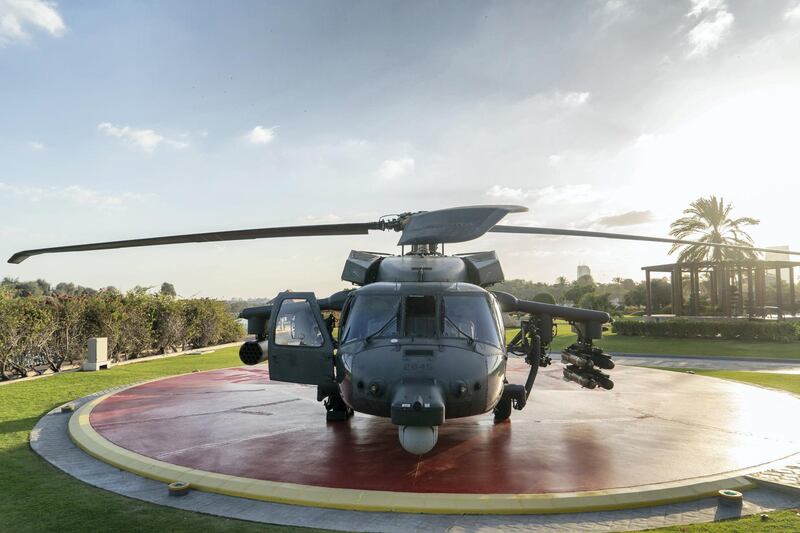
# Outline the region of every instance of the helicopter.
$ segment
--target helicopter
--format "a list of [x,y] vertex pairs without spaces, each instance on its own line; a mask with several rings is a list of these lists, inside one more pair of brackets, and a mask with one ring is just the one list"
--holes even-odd
[[[171,244],[288,237],[358,235],[376,231],[400,231],[400,255],[351,250],[340,278],[357,286],[320,299],[312,292],[281,292],[268,305],[244,309],[239,316],[247,321],[247,333],[255,337],[240,346],[239,357],[246,366],[269,362],[269,380],[317,386],[317,400],[325,405],[327,422],[345,422],[356,412],[388,418],[397,426],[400,445],[411,454],[422,455],[435,448],[439,428],[446,420],[492,413],[496,424],[508,421],[514,409],[521,410],[528,403],[539,368],[552,364],[549,350],[557,318],[569,322],[578,339],[560,354],[564,379],[587,389],[611,389],[615,386],[609,373],[616,366],[611,356],[595,344],[612,317],[604,312],[525,300],[490,288],[505,278],[495,251],[446,255],[445,244],[472,241],[487,233],[503,233],[590,237],[676,244],[699,244],[689,240],[579,230],[502,225],[498,224],[506,215],[528,211],[526,207],[510,205],[481,205],[387,215],[375,222],[329,224],[199,233],[28,250],[15,253],[7,262],[16,264],[38,254],[99,250]],[[505,367],[510,356],[522,357],[530,367],[525,383],[508,383]],[[506,343],[503,313],[523,314],[517,334]],[[714,243],[699,243],[707,246],[795,254],[799,252]],[[340,315],[337,335],[334,311]]]

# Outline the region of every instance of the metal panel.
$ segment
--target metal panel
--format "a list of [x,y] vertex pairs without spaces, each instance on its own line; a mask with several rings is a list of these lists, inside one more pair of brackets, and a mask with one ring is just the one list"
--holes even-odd
[[496,254],[493,250],[488,252],[481,252],[460,256],[466,264],[471,283],[481,286],[485,286],[504,281],[504,274]]
[[358,285],[364,285],[374,280],[378,265],[383,258],[382,256],[368,252],[357,251],[352,250],[345,264],[341,279],[345,281],[349,281]]
[[468,282],[469,278],[465,264],[461,258],[453,257],[407,255],[387,257],[381,262],[378,271],[376,281],[405,282]]
[[269,328],[270,351],[269,356],[269,371],[271,380],[317,385],[331,384],[334,380],[333,359],[333,342],[325,324],[314,293],[308,292],[282,292],[274,299]]

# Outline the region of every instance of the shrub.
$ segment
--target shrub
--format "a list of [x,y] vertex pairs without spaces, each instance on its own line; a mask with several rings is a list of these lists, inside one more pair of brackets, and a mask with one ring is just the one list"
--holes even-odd
[[678,318],[661,321],[617,320],[613,323],[613,331],[620,335],[686,338],[713,338],[788,342],[799,339],[798,325],[785,321],[727,320],[713,320],[693,321]]
[[0,293],[0,380],[10,379],[11,375],[26,376],[31,369],[49,368],[57,373],[65,362],[80,363],[85,355],[87,339],[91,337],[108,337],[109,357],[113,360],[131,359],[153,352],[162,353],[182,347],[200,347],[239,340],[244,336],[243,330],[224,302],[207,299],[178,300],[167,294],[148,294],[145,289],[135,289],[123,295],[115,290],[103,290],[93,294],[85,292],[79,295],[33,296],[15,297],[13,292],[3,289]]

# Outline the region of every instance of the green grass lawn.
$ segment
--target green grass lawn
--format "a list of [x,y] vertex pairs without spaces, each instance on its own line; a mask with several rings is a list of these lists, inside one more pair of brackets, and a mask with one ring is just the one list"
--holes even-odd
[[741,371],[713,370],[682,368],[664,368],[648,367],[653,369],[678,372],[685,372],[690,371],[696,374],[742,382],[764,387],[791,392],[800,395],[800,374],[788,374],[765,372]]
[[[596,343],[608,352],[675,355],[697,355],[766,358],[800,359],[800,341],[786,343],[750,341],[645,337],[622,336],[611,332],[605,332],[601,340]],[[572,333],[568,324],[559,324],[558,333],[551,346],[554,352],[558,352],[576,340],[576,335]],[[510,329],[505,332],[509,341],[518,330]]]
[[[205,355],[190,355],[117,367],[110,370],[92,373],[73,372],[35,380],[0,386],[0,530],[17,531],[75,531],[98,530],[137,531],[264,531],[265,525],[203,515],[159,506],[127,498],[92,487],[74,479],[49,465],[30,450],[28,442],[31,429],[42,415],[58,405],[103,389],[165,376],[240,365],[236,347]],[[800,520],[792,510],[773,514],[771,521],[763,523],[754,517],[730,522],[671,528],[662,531],[673,531],[725,533],[743,531],[777,531],[800,530]],[[703,371],[699,373],[800,392],[800,376],[746,372],[729,372]],[[312,531],[304,528],[269,526],[274,531]],[[560,336],[561,346],[572,341]]]
[[[204,515],[162,507],[121,496],[92,487],[74,479],[40,459],[28,446],[30,430],[44,413],[61,404],[103,389],[133,383],[164,376],[240,365],[237,347],[232,347],[210,354],[180,356],[161,360],[117,367],[107,371],[88,373],[73,372],[40,379],[0,386],[0,531],[185,531],[195,533],[199,531],[265,531],[265,525]],[[310,529],[274,526],[271,530],[305,532]]]
[[798,510],[787,510],[768,514],[769,518],[767,521],[762,521],[759,515],[755,515],[733,520],[682,526],[675,526],[647,531],[662,533],[768,533],[776,532],[787,533],[800,531],[800,519]]

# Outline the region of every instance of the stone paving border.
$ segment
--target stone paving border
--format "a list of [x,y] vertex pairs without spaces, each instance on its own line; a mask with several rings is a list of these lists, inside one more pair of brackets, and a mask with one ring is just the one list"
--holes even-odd
[[[166,484],[134,475],[97,460],[76,447],[69,438],[67,430],[70,415],[61,413],[59,407],[42,417],[32,431],[30,443],[33,450],[53,465],[78,479],[97,487],[129,497],[157,504],[186,510],[263,523],[323,528],[346,531],[402,532],[410,530],[476,531],[491,528],[530,532],[591,530],[596,531],[631,531],[666,526],[718,520],[800,505],[800,494],[787,493],[765,486],[747,492],[741,509],[718,505],[716,497],[674,504],[625,510],[547,515],[448,515],[347,511],[265,502],[196,491],[182,497],[169,496]],[[103,391],[71,403],[79,406],[110,391]]]
[[798,464],[788,464],[781,467],[754,474],[746,477],[763,486],[767,486],[800,497],[800,463]]

